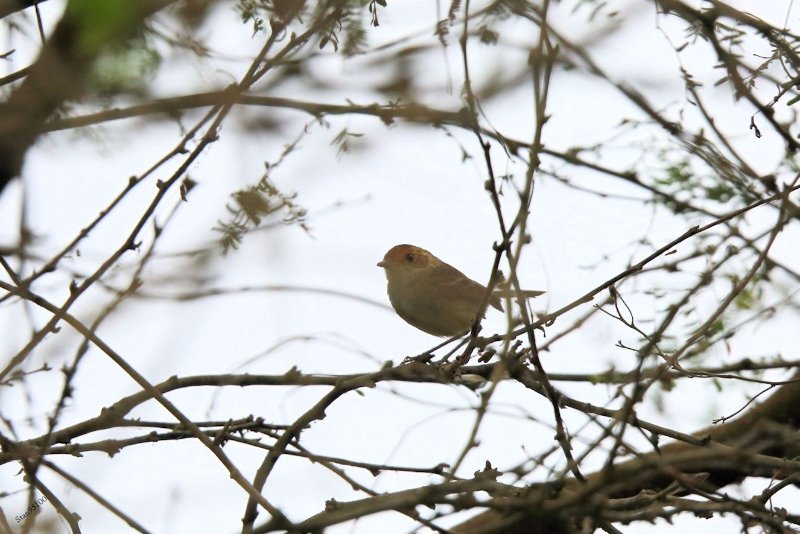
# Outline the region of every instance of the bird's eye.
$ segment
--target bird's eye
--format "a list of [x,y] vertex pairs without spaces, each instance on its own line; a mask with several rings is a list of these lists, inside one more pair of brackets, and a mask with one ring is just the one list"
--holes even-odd
[[414,260],[414,255],[410,253],[405,255],[405,260],[408,262],[413,262]]

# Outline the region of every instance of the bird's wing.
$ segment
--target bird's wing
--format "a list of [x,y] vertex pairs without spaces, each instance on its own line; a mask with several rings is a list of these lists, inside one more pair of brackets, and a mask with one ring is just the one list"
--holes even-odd
[[[477,308],[481,301],[486,290],[485,286],[469,278],[457,269],[446,263],[442,262],[434,271],[434,275],[438,283],[436,287],[441,287],[445,298],[466,301]],[[499,310],[503,311],[499,296],[492,294],[489,301],[490,305]]]

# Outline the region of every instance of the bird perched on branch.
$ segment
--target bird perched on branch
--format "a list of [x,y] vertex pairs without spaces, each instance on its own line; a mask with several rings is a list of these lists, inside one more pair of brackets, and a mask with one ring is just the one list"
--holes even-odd
[[[455,268],[439,259],[427,250],[409,244],[400,244],[391,248],[377,265],[385,270],[388,283],[387,290],[392,306],[400,317],[413,326],[429,334],[437,336],[453,336],[468,331],[479,312],[481,302],[486,292],[486,287],[472,280]],[[501,297],[514,296],[518,293],[505,289],[493,291],[489,299],[489,305],[503,312]],[[519,295],[525,297],[537,297],[545,291],[521,291]]]

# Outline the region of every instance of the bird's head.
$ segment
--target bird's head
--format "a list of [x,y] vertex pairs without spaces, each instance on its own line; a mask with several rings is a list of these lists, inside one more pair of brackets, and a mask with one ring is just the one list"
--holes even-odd
[[418,272],[435,266],[437,259],[431,253],[424,249],[408,244],[401,244],[393,247],[386,253],[382,261],[378,262],[377,266],[384,268],[388,273],[413,272]]

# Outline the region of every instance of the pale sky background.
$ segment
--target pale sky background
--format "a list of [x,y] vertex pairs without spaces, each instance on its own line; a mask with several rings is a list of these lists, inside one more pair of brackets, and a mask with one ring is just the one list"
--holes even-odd
[[[252,291],[189,302],[129,299],[97,333],[154,384],[174,375],[239,373],[282,374],[294,366],[303,372],[336,374],[375,371],[386,359],[396,362],[434,346],[438,340],[407,325],[388,308],[384,274],[375,264],[392,245],[404,242],[422,246],[482,283],[488,278],[499,229],[483,184],[487,173],[473,135],[399,123],[388,127],[372,117],[327,117],[328,128],[301,114],[245,106],[231,113],[217,142],[201,156],[189,175],[199,183],[160,239],[159,256],[146,271],[144,291],[166,293],[177,288],[174,282],[159,283],[160,275],[214,276],[208,287],[283,285],[336,289],[375,301],[375,305],[313,293]],[[535,243],[525,252],[519,272],[523,285],[549,292],[533,304],[537,312],[558,309],[652,251],[636,241],[644,234],[657,248],[687,230],[689,223],[632,200],[606,199],[576,191],[544,176],[537,179],[530,222]],[[24,170],[30,227],[41,239],[34,250],[52,255],[95,216],[126,183],[173,147],[181,132],[170,122],[120,121],[106,124],[89,137],[65,131],[43,137],[29,154]],[[193,440],[129,447],[113,458],[90,452],[82,458],[50,458],[155,532],[238,532],[245,502],[242,492],[208,450]],[[463,387],[385,383],[342,398],[301,437],[312,452],[382,463],[428,467],[456,460],[472,427],[478,397]],[[668,39],[681,40],[683,24],[657,15],[641,1],[615,1],[625,29],[590,52],[612,77],[644,91],[656,106],[696,127],[680,78],[678,59]],[[197,273],[188,260],[167,256],[201,247],[218,237],[212,229],[224,215],[229,193],[259,180],[266,161],[274,161],[308,123],[310,132],[271,176],[275,183],[308,210],[309,236],[296,226],[249,234],[241,248]],[[509,468],[553,445],[552,411],[547,401],[512,382],[503,382],[493,399],[493,412],[481,428],[481,446],[471,452],[459,473],[469,475],[489,460],[500,469]],[[545,142],[555,150],[617,138],[622,117],[640,117],[612,87],[578,73],[559,70],[553,80]],[[168,57],[155,86],[159,97],[216,89],[240,78],[263,36],[252,38],[229,7],[222,7],[200,33],[222,57],[211,68]],[[323,394],[323,388],[261,388],[192,389],[168,396],[189,418],[218,420],[252,413],[274,423],[289,423]],[[56,371],[31,377],[29,388],[0,389],[0,408],[23,438],[38,435],[62,385],[58,367],[71,360],[80,338],[65,325],[31,356],[26,369],[49,363]],[[759,387],[736,385],[719,394],[707,380],[684,380],[672,392],[638,406],[638,416],[688,433],[738,409]],[[556,372],[600,372],[614,365],[630,369],[634,357],[614,344],[637,339],[612,319],[599,316],[541,356],[546,370]],[[264,493],[294,520],[322,511],[326,500],[362,498],[336,477],[310,462],[283,456]],[[61,424],[79,422],[139,387],[100,352],[91,350],[80,371],[75,394]],[[301,86],[274,95],[342,104],[346,99],[367,105],[382,97],[365,89],[365,80],[380,80],[382,67],[371,56],[348,59],[330,53],[314,60],[314,75],[343,83],[344,91],[324,95]],[[90,273],[114,249],[156,191],[150,179],[65,262],[60,272]],[[738,132],[733,141],[746,148],[752,166],[767,169],[782,155],[782,141],[770,130],[758,141],[748,131],[751,107],[733,103],[727,88],[708,89],[709,108],[730,110],[718,120]],[[368,30],[372,47],[412,34],[419,43],[434,42],[435,2],[406,0],[380,10],[381,27]],[[776,354],[797,358],[796,315],[747,326],[730,344],[730,360]],[[429,52],[421,83],[432,90],[428,104],[451,110],[459,108],[460,56],[455,36],[448,48]],[[507,135],[529,141],[534,128],[529,87],[483,106],[492,125]],[[533,45],[531,26],[518,25],[495,47],[471,46],[471,70],[477,84],[520,59],[508,45]],[[125,525],[45,469],[40,475],[82,519],[83,532],[123,532]],[[27,341],[31,329],[18,303],[0,305],[0,360],[5,361]],[[408,532],[415,524],[398,513],[385,513],[333,528],[329,532]],[[19,220],[19,183],[0,195],[0,244],[14,243]],[[553,5],[553,25],[578,42],[605,23],[575,25],[574,1]],[[382,492],[415,486],[436,477],[389,474],[378,477],[355,470],[356,479]],[[582,186],[641,199],[639,190],[586,171],[572,171],[571,179]],[[758,16],[771,21],[797,28],[798,7],[785,2],[758,3]],[[633,161],[643,140],[627,133],[614,140],[617,151],[603,157],[614,168]],[[613,388],[558,383],[566,393],[603,406],[613,394]],[[264,454],[232,442],[225,449],[247,476],[253,474]],[[35,288],[58,302],[67,295],[69,279],[58,273],[44,278]],[[284,131],[255,134],[242,129],[240,120],[285,117]],[[673,532],[698,525],[682,518],[673,525],[636,523],[622,528],[625,533]],[[343,128],[365,135],[352,152],[338,158],[331,139]],[[91,317],[110,298],[97,287],[72,310],[81,318]],[[798,266],[796,229],[780,237],[774,255]],[[629,305],[645,317],[661,307],[655,299],[631,293],[641,281],[626,287]],[[0,493],[26,487],[15,464],[0,466]],[[29,63],[29,50],[3,29],[3,49],[21,46],[8,73]],[[524,166],[493,147],[495,170],[524,176]],[[26,509],[26,492],[0,500],[9,519]],[[170,420],[161,407],[151,401],[131,414],[146,420]],[[730,532],[739,527],[736,519],[716,519],[702,523],[703,532]],[[679,60],[695,73],[714,59],[686,52]],[[57,21],[64,3],[50,0],[41,6],[47,25]],[[585,306],[558,321],[547,334],[556,334],[589,308]],[[764,210],[752,216],[752,231],[774,220],[774,211]],[[484,327],[488,332],[504,328],[504,315],[490,312]],[[580,430],[581,414],[563,410],[570,431]],[[516,209],[513,193],[502,198],[507,214]],[[34,324],[42,325],[49,316],[31,308]],[[138,434],[135,429],[92,436],[97,438]],[[717,302],[696,302],[697,309],[708,314]],[[275,350],[241,368],[241,364],[294,337]],[[797,497],[797,491],[783,491],[775,501]],[[710,88],[719,73],[704,70]],[[175,165],[167,165],[155,178],[166,178]],[[460,144],[474,156],[462,163]],[[121,265],[135,266],[135,254],[127,255]],[[198,115],[189,113],[182,123],[190,126]],[[164,209],[178,201],[176,189]],[[730,2],[754,10],[752,2]],[[764,480],[743,486],[763,488]]]

